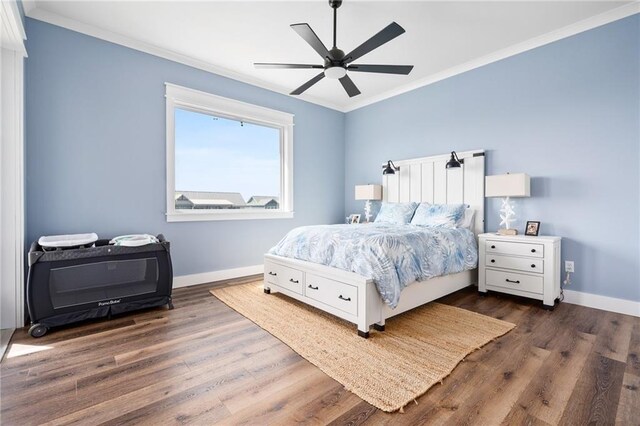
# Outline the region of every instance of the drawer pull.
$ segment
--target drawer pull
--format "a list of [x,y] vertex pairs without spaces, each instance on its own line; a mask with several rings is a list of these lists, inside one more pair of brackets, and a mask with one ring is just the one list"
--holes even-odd
[[271,271],[267,273],[272,276],[277,276],[277,273],[273,272],[272,273]]
[[313,290],[318,290],[319,287],[315,286],[317,287],[315,287],[310,284],[309,283],[308,288],[309,288]]
[[495,259],[491,259],[490,261],[491,263],[495,263]]
[[535,264],[531,264],[531,268],[535,268],[537,266]]
[[349,301],[351,301],[351,298],[350,297],[346,298],[341,295],[339,295],[338,298],[342,300]]
[[293,283],[299,283],[299,280],[295,280],[291,278],[288,280]]
[[491,245],[491,249],[495,249],[497,247],[495,245]]
[[514,282],[514,280],[506,279],[506,282],[518,284],[521,282],[519,280],[515,280]]
[[535,253],[536,251],[536,249],[531,249],[531,253]]

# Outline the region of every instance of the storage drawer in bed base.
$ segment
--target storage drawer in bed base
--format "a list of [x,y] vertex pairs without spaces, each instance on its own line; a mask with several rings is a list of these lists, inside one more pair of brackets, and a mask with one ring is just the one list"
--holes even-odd
[[408,285],[403,291],[403,296],[395,309],[390,309],[382,299],[372,279],[353,273],[314,263],[267,254],[264,265],[264,293],[281,293],[355,324],[361,337],[369,337],[369,329],[372,325],[379,331],[384,330],[385,320],[468,286],[477,281],[476,269],[429,279],[425,282],[415,282]]

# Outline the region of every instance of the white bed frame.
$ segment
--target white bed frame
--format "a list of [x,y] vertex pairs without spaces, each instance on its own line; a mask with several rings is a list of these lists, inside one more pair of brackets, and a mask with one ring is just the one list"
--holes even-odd
[[[376,330],[384,331],[385,320],[478,282],[476,269],[429,279],[428,282],[415,282],[408,285],[402,292],[398,306],[392,310],[382,300],[372,279],[357,274],[310,262],[265,254],[264,290],[267,294],[279,292],[356,324],[360,336],[369,338],[369,328],[373,325]],[[396,174],[383,176],[383,200],[391,202],[406,202],[410,201],[446,204],[465,203],[475,210],[474,234],[484,233],[484,185],[485,167],[483,149],[459,153],[458,157],[464,162],[460,169],[446,169],[445,165],[449,158],[449,154],[393,162],[401,169]]]

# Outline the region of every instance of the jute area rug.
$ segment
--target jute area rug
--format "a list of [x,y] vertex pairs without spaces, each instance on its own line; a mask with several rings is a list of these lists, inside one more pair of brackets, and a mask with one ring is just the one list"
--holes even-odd
[[355,325],[283,295],[263,293],[262,281],[210,290],[214,296],[276,337],[310,362],[364,400],[383,411],[392,412],[400,409],[424,393],[435,384],[441,381],[470,353],[514,328],[513,324],[462,309],[433,302],[387,320],[385,332],[372,331],[369,339],[359,338]]

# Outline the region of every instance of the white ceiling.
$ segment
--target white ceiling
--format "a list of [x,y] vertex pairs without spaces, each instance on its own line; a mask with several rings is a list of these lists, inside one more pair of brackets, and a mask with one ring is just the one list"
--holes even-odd
[[[629,7],[637,7],[637,2],[601,1],[510,1],[429,2],[371,1],[345,0],[338,12],[338,47],[348,52],[395,20],[407,32],[355,62],[363,64],[409,64],[415,66],[410,76],[356,73],[349,73],[363,94],[350,99],[336,80],[324,79],[306,92],[301,98],[343,111],[347,111],[460,72],[630,14]],[[317,74],[319,70],[276,70],[254,69],[252,62],[285,62],[322,64],[321,58],[288,26],[293,23],[307,22],[330,49],[332,33],[332,12],[326,0],[277,2],[265,1],[190,2],[182,1],[27,1],[25,7],[29,16],[181,61],[277,91],[287,93]]]

